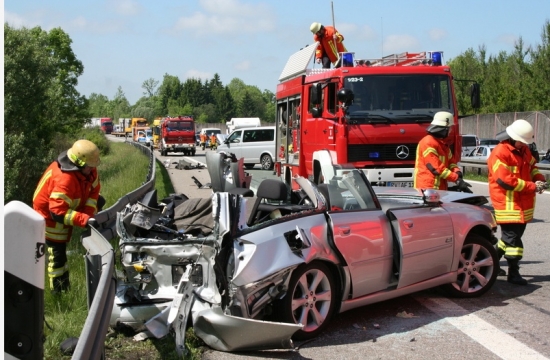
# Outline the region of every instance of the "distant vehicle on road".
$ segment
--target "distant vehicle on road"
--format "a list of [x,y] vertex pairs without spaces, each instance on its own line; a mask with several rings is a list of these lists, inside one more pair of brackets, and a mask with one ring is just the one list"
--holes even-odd
[[481,145],[483,146],[478,146],[476,147],[468,154],[464,157],[470,160],[487,160],[491,152],[496,146],[497,145]]
[[480,144],[478,145],[498,145],[500,141],[496,139],[480,139]]

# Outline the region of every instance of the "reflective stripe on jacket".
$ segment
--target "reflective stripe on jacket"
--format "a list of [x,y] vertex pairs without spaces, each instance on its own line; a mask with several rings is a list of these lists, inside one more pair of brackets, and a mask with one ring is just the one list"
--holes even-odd
[[450,149],[443,140],[434,137],[428,133],[418,144],[416,155],[416,160],[414,172],[414,187],[421,189],[431,189],[448,190],[448,181],[458,181],[458,176],[457,172],[461,169],[455,163]]
[[[338,53],[347,51],[343,43],[344,37],[336,30],[331,26],[324,26],[325,31],[324,35],[321,39],[314,33],[314,41],[319,41],[320,43],[317,48],[316,53],[316,58],[322,58],[325,53],[333,64],[339,59]],[[334,35],[336,35],[336,47],[334,41]]]
[[70,241],[73,226],[85,227],[88,221],[97,211],[97,200],[99,196],[100,186],[97,170],[93,168],[89,176],[85,176],[79,171],[61,171],[58,161],[54,161],[46,170],[39,182],[33,197],[33,208],[46,219],[46,239],[58,242],[66,242]]
[[489,189],[491,201],[495,211],[495,217],[498,223],[525,223],[531,221],[533,217],[535,203],[536,189],[535,181],[539,180],[544,181],[544,176],[540,173],[535,165],[535,160],[531,154],[527,146],[517,149],[508,142],[501,142],[492,151],[487,161],[489,176]]

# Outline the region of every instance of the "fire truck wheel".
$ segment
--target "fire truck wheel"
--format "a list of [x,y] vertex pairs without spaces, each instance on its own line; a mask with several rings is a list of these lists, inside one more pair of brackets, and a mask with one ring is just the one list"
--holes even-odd
[[260,160],[262,169],[265,170],[269,170],[273,169],[273,164],[274,166],[271,156],[268,154],[263,154]]

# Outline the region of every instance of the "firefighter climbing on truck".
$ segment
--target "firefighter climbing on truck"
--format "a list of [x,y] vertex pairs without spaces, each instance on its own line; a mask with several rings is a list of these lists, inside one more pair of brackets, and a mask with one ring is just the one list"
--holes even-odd
[[[444,111],[452,114],[453,120],[446,142],[455,156],[460,155],[461,147],[457,105],[452,75],[449,67],[443,64],[442,52],[401,53],[377,59],[366,59],[356,60],[354,53],[341,53],[342,67],[329,69],[309,68],[318,45],[315,43],[302,49],[290,57],[279,78],[276,94],[278,127],[276,144],[278,157],[275,168],[287,183],[291,184],[293,176],[300,175],[319,183],[323,181],[323,172],[333,165],[350,163],[363,170],[371,183],[381,186],[412,186],[417,144],[426,134],[427,129],[437,112]],[[472,97],[472,105],[479,104],[479,90]]]

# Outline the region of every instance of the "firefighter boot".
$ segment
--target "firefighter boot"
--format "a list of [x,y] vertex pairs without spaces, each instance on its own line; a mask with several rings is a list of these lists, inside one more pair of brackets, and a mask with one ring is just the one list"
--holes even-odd
[[513,284],[520,285],[526,285],[529,283],[523,278],[522,278],[519,272],[519,266],[518,264],[519,260],[515,259],[507,259],[508,263],[508,274],[507,281]]
[[70,287],[69,272],[67,271],[60,276],[52,278],[52,287],[53,285],[52,293],[57,294],[62,293],[60,292],[68,291]]

